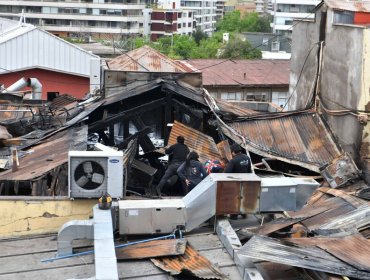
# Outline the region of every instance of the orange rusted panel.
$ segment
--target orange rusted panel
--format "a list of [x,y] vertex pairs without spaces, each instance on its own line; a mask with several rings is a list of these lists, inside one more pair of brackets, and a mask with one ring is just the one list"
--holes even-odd
[[241,193],[240,212],[243,213],[254,213],[258,212],[259,208],[259,200],[261,188],[261,181],[250,181],[246,182],[242,182],[241,185]]
[[191,274],[199,278],[206,279],[227,279],[227,276],[222,273],[219,268],[213,265],[208,259],[201,255],[194,249],[188,244],[186,247],[185,254],[179,256],[173,257],[160,258],[152,259],[151,260],[156,266],[166,271],[171,273],[173,275],[177,275],[183,272]]
[[217,182],[217,190],[216,211],[216,215],[232,214],[236,214],[240,212],[240,204],[241,198],[240,196],[241,182],[236,181],[234,182],[227,181],[225,182]]

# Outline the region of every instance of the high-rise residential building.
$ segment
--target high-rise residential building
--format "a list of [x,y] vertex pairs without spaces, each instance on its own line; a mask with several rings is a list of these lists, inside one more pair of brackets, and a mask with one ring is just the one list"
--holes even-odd
[[222,19],[225,11],[224,9],[226,1],[227,0],[217,0],[216,3],[216,21],[218,21]]
[[0,16],[16,19],[22,12],[27,22],[35,25],[54,34],[61,36],[76,36],[109,38],[113,35],[126,35],[141,34],[143,27],[143,17],[142,10],[146,7],[145,0],[47,0],[21,1],[5,0],[0,0]]
[[273,10],[273,4],[274,0],[254,0],[256,7],[256,12],[260,14],[270,14]]
[[273,0],[273,12],[272,10],[273,21],[272,26],[274,34],[275,33],[289,37],[291,37],[293,24],[294,20],[314,20],[314,10],[316,6],[322,1],[318,0],[299,0],[301,1],[293,0]]
[[151,40],[154,41],[159,38],[165,36],[173,36],[174,34],[185,35],[191,35],[195,31],[195,27],[194,12],[190,10],[181,9],[173,7],[172,9],[164,7],[153,9],[149,8],[143,10],[144,20],[144,24],[143,35],[150,37]]
[[180,5],[181,8],[189,9],[194,11],[194,18],[196,21],[196,28],[198,28],[209,35],[210,35],[214,32],[216,23],[217,13],[217,9],[216,4],[219,0],[181,0]]

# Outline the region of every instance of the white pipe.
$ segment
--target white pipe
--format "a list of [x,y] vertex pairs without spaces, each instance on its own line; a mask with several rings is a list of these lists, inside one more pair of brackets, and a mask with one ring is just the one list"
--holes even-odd
[[41,99],[42,97],[42,85],[37,78],[30,78],[26,79],[23,77],[7,88],[4,92],[14,92],[18,91],[27,86],[32,88],[32,99]]
[[16,82],[10,86],[6,89],[6,92],[13,92],[18,91],[28,85],[28,84],[27,80],[23,77]]
[[32,99],[38,99],[38,100],[42,98],[42,84],[40,83],[38,79],[34,78],[28,78],[27,81],[27,85],[33,89],[32,94]]

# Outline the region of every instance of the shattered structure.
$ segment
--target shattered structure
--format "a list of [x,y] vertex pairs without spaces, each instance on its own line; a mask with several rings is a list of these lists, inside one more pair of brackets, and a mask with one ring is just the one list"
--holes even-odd
[[[370,279],[369,230],[369,188],[349,155],[343,152],[321,115],[314,107],[300,111],[267,113],[250,110],[213,98],[202,86],[202,74],[189,65],[171,60],[147,46],[111,60],[105,68],[103,92],[86,100],[78,100],[70,96],[61,96],[50,102],[29,102],[17,94],[0,94],[0,169],[0,198],[11,199],[19,196],[67,199],[70,195],[68,183],[68,152],[92,150],[96,142],[123,152],[122,162],[124,198],[157,198],[153,191],[164,171],[162,146],[175,143],[177,135],[184,135],[187,146],[199,154],[201,160],[231,158],[229,144],[238,143],[250,154],[255,174],[262,178],[298,178],[319,180],[321,186],[300,211],[275,213],[272,221],[264,223],[264,215],[258,226],[248,227],[237,222],[230,222],[221,215],[216,216],[214,227],[219,237],[207,232],[201,241],[195,236],[189,236],[190,244],[174,242],[153,243],[147,247],[139,245],[136,249],[116,251],[122,260],[148,258],[158,267],[175,275],[185,271],[199,278],[226,279],[283,279],[338,279],[343,276],[359,279]],[[142,274],[130,270],[128,264],[118,263],[118,278],[168,277],[149,262],[136,260],[133,265],[144,268]],[[80,278],[93,274],[93,259],[89,255],[86,260],[68,261],[65,267],[54,264],[52,270],[59,273],[65,268],[64,277],[75,277],[78,268],[86,267]],[[20,277],[31,274],[46,277],[42,265],[20,271],[3,266],[0,277]],[[212,251],[225,261],[218,267],[204,257]],[[229,195],[227,185],[220,187],[218,195]],[[228,202],[220,199],[217,205],[225,211]],[[5,262],[11,262],[13,258],[4,251],[2,257]],[[95,182],[102,182],[102,171],[95,173]],[[40,237],[40,242],[52,243],[46,237]],[[203,242],[214,242],[209,246],[198,246]],[[165,139],[160,145],[153,139]],[[27,254],[33,254],[35,250],[27,248]],[[94,166],[84,166],[84,173]],[[45,219],[55,214],[47,212]],[[232,227],[241,228],[236,234]],[[219,248],[226,248],[228,255]],[[24,260],[26,266],[31,264]]]

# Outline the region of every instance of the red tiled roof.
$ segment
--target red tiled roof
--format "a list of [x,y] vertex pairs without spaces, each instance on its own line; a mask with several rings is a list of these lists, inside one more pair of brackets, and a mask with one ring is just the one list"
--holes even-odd
[[225,85],[230,86],[243,86],[247,87],[264,86],[289,86],[290,60],[235,60],[213,59],[195,59],[186,61],[203,73],[203,84],[205,87],[210,86],[221,86]]

